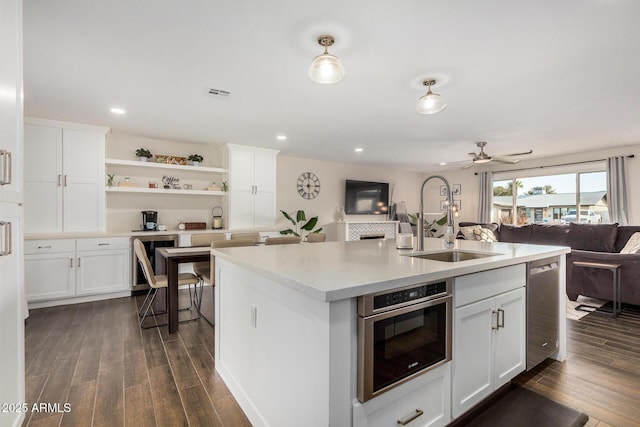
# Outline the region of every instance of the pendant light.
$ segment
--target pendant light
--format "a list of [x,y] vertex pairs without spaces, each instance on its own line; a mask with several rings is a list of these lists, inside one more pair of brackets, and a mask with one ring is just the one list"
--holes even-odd
[[443,102],[439,94],[436,94],[431,91],[431,86],[436,85],[436,80],[432,79],[423,81],[423,85],[427,86],[428,89],[426,94],[419,99],[416,108],[416,112],[423,114],[434,114],[439,112],[443,110],[446,106]]
[[335,41],[333,36],[329,35],[323,35],[318,38],[318,43],[324,47],[324,53],[315,57],[312,62],[308,72],[310,79],[317,83],[326,84],[331,84],[342,80],[345,74],[345,70],[340,61],[337,57],[328,53],[328,47],[333,45]]

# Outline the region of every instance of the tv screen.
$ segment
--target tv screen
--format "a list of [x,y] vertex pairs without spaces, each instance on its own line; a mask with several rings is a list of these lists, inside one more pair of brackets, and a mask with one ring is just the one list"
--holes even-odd
[[388,213],[389,191],[389,184],[387,183],[346,180],[345,201],[345,214],[380,214],[385,215]]

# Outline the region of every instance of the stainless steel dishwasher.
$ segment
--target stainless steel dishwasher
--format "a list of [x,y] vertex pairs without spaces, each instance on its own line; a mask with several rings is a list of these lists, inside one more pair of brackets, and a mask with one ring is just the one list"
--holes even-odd
[[557,351],[559,344],[559,261],[560,257],[551,257],[527,263],[527,298],[527,365],[525,369],[529,370]]

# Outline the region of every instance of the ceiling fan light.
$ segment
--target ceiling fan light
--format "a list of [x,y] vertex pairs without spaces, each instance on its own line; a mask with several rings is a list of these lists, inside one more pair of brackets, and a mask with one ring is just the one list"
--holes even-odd
[[345,70],[338,57],[328,53],[324,53],[314,58],[308,71],[309,78],[317,83],[326,84],[330,84],[338,82],[344,78],[345,74]]
[[488,156],[490,157],[478,158],[473,160],[473,163],[478,164],[483,164],[488,163],[492,161],[492,157]]

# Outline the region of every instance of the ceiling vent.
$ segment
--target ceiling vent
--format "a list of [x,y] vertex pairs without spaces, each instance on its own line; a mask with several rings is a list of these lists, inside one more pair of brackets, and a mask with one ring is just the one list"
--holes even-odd
[[230,96],[230,92],[225,90],[213,88],[208,89],[208,94],[217,97],[223,98],[227,98]]

